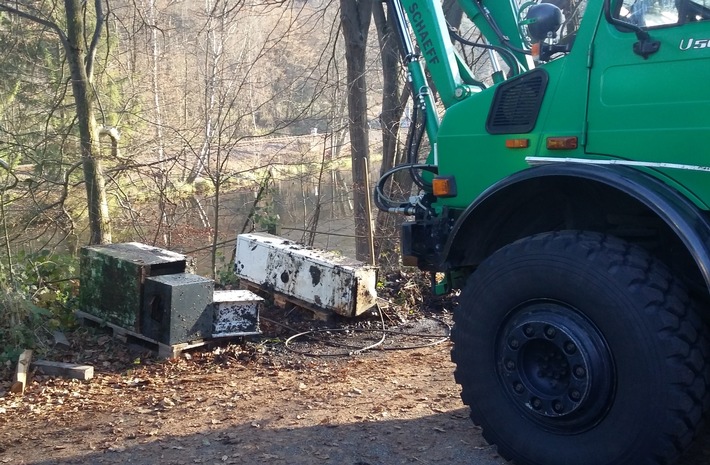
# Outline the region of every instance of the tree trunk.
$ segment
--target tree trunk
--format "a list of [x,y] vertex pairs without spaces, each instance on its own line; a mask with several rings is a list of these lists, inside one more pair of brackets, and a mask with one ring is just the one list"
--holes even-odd
[[371,262],[371,251],[367,240],[371,235],[372,225],[368,223],[370,205],[368,205],[365,179],[366,173],[365,167],[369,157],[369,141],[367,119],[366,49],[367,39],[372,13],[373,0],[341,0],[341,20],[345,42],[345,53],[347,65],[349,132],[350,133],[353,182],[354,211],[356,242],[356,259]]
[[[69,63],[74,101],[75,102],[80,138],[82,163],[86,189],[90,229],[90,244],[106,244],[111,242],[111,231],[104,179],[102,171],[99,137],[98,129],[92,105],[94,99],[91,87],[91,74],[86,67],[91,61],[87,55],[85,34],[85,25],[81,0],[65,0],[65,11],[67,22],[67,59]],[[98,22],[104,19],[97,17]]]
[[[397,36],[394,32],[392,22],[385,13],[384,3],[378,2],[374,5],[373,15],[375,22],[380,46],[383,77],[382,104],[382,111],[380,117],[383,145],[382,164],[380,170],[380,176],[395,166],[398,148],[400,123],[407,100],[400,97],[400,56]],[[376,255],[382,259],[381,250],[394,251],[398,240],[395,229],[401,221],[400,215],[377,211],[375,233],[377,240],[375,246]],[[385,187],[385,193],[389,196],[394,195],[399,196],[403,194],[398,186],[394,186],[392,177]]]
[[444,13],[446,19],[449,24],[456,28],[460,26],[463,16],[463,11],[457,0],[444,0],[442,6]]

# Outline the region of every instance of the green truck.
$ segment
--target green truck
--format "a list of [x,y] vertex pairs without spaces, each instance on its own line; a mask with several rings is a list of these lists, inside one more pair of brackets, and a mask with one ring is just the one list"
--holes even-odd
[[[707,325],[710,315],[710,0],[555,0],[520,3],[513,0],[457,0],[460,7],[485,38],[474,43],[460,36],[446,21],[440,0],[386,0],[390,18],[396,25],[415,103],[415,120],[421,131],[409,148],[409,161],[383,175],[374,192],[378,208],[407,216],[401,231],[402,262],[442,276],[436,290],[462,289],[454,319],[452,360],[464,403],[470,406],[472,419],[505,458],[529,465],[636,465],[673,463],[691,443],[710,404],[710,357]],[[453,44],[456,40],[492,54],[491,78],[486,86],[471,70]],[[387,195],[388,179],[401,170],[409,171],[420,192],[404,202]],[[428,144],[419,143],[426,133]]]

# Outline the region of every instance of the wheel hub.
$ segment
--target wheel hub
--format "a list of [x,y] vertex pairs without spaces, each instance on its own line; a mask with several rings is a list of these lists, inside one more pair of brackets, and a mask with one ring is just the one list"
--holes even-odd
[[497,348],[498,373],[504,387],[513,401],[527,416],[552,428],[558,427],[570,432],[590,427],[602,417],[608,407],[615,382],[611,355],[598,329],[574,309],[556,302],[537,302],[516,310],[503,328],[499,336]]

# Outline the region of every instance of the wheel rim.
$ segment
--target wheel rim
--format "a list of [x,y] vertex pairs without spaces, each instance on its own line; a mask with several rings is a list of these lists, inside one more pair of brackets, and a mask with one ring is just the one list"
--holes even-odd
[[497,372],[504,389],[514,403],[526,417],[550,429],[572,434],[591,428],[603,418],[612,402],[616,381],[611,354],[600,331],[577,310],[563,303],[551,301],[537,301],[524,304],[513,311],[497,337]]

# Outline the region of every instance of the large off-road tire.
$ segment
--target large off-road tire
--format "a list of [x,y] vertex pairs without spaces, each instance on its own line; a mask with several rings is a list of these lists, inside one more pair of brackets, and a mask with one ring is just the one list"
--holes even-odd
[[452,358],[456,365],[455,378],[462,388],[463,402],[471,407],[471,419],[482,428],[484,437],[497,446],[501,455],[522,465],[657,465],[671,463],[690,443],[701,420],[706,389],[704,356],[707,350],[703,327],[682,284],[672,277],[666,267],[641,249],[616,238],[590,232],[566,231],[531,236],[503,248],[487,259],[468,280],[455,315]]

